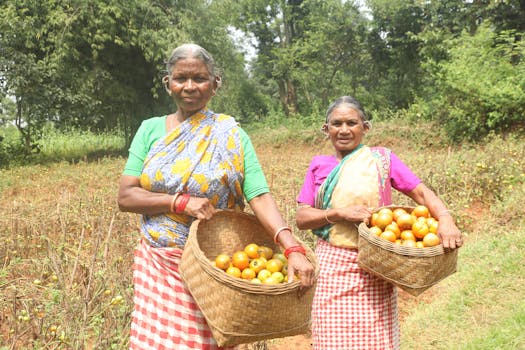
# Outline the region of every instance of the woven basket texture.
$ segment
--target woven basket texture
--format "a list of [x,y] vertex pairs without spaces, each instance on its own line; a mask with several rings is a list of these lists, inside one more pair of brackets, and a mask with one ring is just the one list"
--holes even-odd
[[[358,228],[359,235],[358,248],[358,263],[360,267],[372,274],[389,281],[414,296],[418,296],[432,286],[455,272],[457,265],[457,249],[446,252],[441,244],[434,247],[421,248],[402,246],[378,237],[370,231],[366,223],[361,223]],[[393,208],[402,207],[410,212],[413,207],[393,206],[387,206]]]
[[[300,281],[273,285],[255,284],[229,275],[212,265],[212,261],[219,253],[226,253],[230,255],[237,250],[243,250],[248,243],[255,243],[273,248],[274,252],[280,251],[254,215],[222,209],[209,220],[195,220],[191,226],[188,240],[181,259],[180,270],[183,279],[210,326],[215,339],[220,346],[230,346],[307,333],[309,331],[311,308],[315,286],[300,291]],[[306,250],[308,259],[313,263],[318,274],[318,267],[312,250],[303,244]]]

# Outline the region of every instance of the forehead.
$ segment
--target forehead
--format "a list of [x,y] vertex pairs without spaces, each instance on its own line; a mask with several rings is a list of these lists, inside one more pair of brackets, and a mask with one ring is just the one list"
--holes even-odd
[[172,74],[203,74],[208,75],[210,74],[207,66],[204,61],[198,58],[185,58],[178,60],[175,64],[172,69]]
[[329,119],[331,120],[338,119],[336,120],[349,119],[360,119],[360,116],[358,111],[351,107],[347,105],[341,105],[337,107],[331,112]]

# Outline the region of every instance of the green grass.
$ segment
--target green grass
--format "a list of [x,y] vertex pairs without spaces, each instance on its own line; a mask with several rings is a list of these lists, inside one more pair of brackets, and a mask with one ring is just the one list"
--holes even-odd
[[[118,183],[125,161],[118,153],[122,144],[119,136],[72,133],[50,135],[43,146],[41,158],[24,165],[0,170],[0,337],[0,349],[127,349],[132,301],[131,267],[133,250],[138,238],[137,215],[119,212],[116,203]],[[523,253],[525,249],[525,159],[525,140],[515,135],[492,136],[477,144],[447,145],[432,124],[411,125],[403,120],[376,122],[367,137],[367,144],[390,146],[425,182],[435,189],[453,211],[466,238],[465,245],[459,252],[457,272],[417,297],[401,294],[400,300],[402,349],[525,349],[525,262]],[[293,225],[296,208],[295,200],[311,157],[316,154],[330,152],[330,146],[316,126],[307,127],[290,122],[278,129],[248,128],[277,204],[286,219]],[[313,247],[314,238],[307,232],[295,230],[298,236]],[[410,204],[406,197],[395,194],[395,204]],[[275,140],[268,130],[280,136]]]

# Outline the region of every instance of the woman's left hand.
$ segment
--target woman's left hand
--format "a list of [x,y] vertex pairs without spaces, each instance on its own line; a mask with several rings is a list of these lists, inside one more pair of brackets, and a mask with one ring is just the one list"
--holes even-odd
[[208,198],[196,197],[190,197],[190,198],[184,210],[185,214],[192,216],[200,220],[202,219],[206,219],[208,220],[212,218],[216,211],[215,207],[211,203]]
[[460,247],[463,245],[463,241],[462,236],[460,231],[454,222],[452,216],[446,215],[439,218],[438,234],[445,249],[455,249]]
[[291,282],[296,274],[298,275],[301,281],[302,288],[306,288],[312,286],[314,282],[315,278],[315,271],[312,263],[308,260],[306,256],[299,252],[293,252],[289,254],[288,261],[288,282]]

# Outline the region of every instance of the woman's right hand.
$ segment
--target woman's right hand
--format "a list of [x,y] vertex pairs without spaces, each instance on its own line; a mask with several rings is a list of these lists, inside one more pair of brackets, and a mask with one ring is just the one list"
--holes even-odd
[[340,219],[335,221],[362,222],[363,221],[367,223],[373,212],[373,208],[369,208],[365,206],[361,205],[353,205],[345,207],[331,210],[337,210],[337,214]]
[[203,219],[210,220],[216,212],[216,208],[212,205],[208,198],[198,197],[190,197],[190,198],[184,210],[184,214],[194,217],[197,219]]

